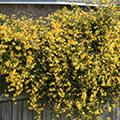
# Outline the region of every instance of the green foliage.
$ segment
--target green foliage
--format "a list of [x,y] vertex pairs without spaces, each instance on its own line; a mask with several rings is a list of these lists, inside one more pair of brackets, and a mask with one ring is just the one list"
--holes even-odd
[[[30,95],[28,103],[30,103],[29,109],[34,110],[39,114],[43,109],[43,105],[38,105],[38,100],[48,98],[53,105],[58,118],[59,114],[63,112],[68,112],[67,116],[70,116],[75,113],[78,114],[78,119],[90,119],[94,116],[101,116],[104,110],[103,107],[105,103],[115,100],[119,103],[120,97],[120,22],[118,19],[119,13],[119,7],[114,6],[114,4],[111,4],[106,7],[99,6],[97,12],[91,9],[88,13],[83,11],[78,7],[74,7],[73,10],[68,10],[65,6],[65,8],[56,12],[52,15],[45,18],[50,21],[46,26],[40,23],[46,23],[40,16],[39,20],[34,21],[30,19],[22,18],[22,20],[17,19],[13,16],[10,18],[4,15],[0,15],[0,19],[5,21],[3,25],[0,26],[0,37],[1,41],[0,48],[0,60],[1,64],[0,68],[1,74],[10,74],[6,78],[6,82],[9,83],[8,88],[8,92],[14,92],[13,96],[14,98],[19,95],[24,91],[29,95]],[[114,104],[111,105],[113,106],[109,105],[108,110],[111,111],[111,107],[114,107]],[[40,119],[39,116],[36,118]]]

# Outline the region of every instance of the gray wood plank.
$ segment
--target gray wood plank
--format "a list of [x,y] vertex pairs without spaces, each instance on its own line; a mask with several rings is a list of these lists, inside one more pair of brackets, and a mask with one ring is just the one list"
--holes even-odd
[[73,116],[72,116],[68,118],[70,119],[68,120],[73,120]]
[[52,108],[52,119],[57,120],[56,115],[54,108],[53,106]]
[[52,104],[47,102],[49,101],[45,100],[44,99],[43,104],[45,104],[45,105],[42,116],[42,120],[52,120],[54,118],[56,117],[53,117],[53,113],[52,110],[53,110],[51,106],[51,105]]
[[[0,120],[35,120],[34,115],[35,117],[35,112],[28,110],[28,107],[27,100],[19,100],[18,102],[17,100],[17,105],[15,105],[10,101],[4,102],[0,102]],[[39,103],[44,103],[47,105],[44,108],[43,112],[40,114],[41,118],[41,120],[53,120],[51,119],[58,120],[73,120],[73,118],[72,117],[68,118],[66,118],[66,114],[64,113],[61,114],[60,118],[56,118],[55,112],[52,104],[52,107],[50,107],[51,104],[46,100],[43,101],[45,102],[40,101],[37,103],[41,104]],[[106,110],[106,111],[103,115],[102,119],[105,120],[106,120],[107,117],[110,117],[111,119],[112,120],[120,120],[120,113],[119,115],[120,109],[120,105],[117,104],[115,108],[110,112],[107,110]],[[51,118],[48,117],[51,115]],[[107,106],[106,104],[106,109],[107,109]],[[52,110],[52,114],[51,112]]]
[[47,120],[47,100],[45,100],[44,99],[43,104],[45,104],[43,112],[43,120]]
[[116,116],[117,119],[115,120],[120,120],[120,105],[118,103],[117,106],[117,111],[116,109],[117,113],[116,111],[117,114],[117,118]]
[[26,100],[23,100],[23,120],[28,120],[28,108]]
[[17,115],[18,120],[22,120],[23,114],[23,100],[19,100],[18,102],[17,100],[17,104],[18,116]]
[[[25,100],[29,98],[30,97],[26,94],[22,94],[22,95],[16,97],[16,100],[23,100],[24,99]],[[13,97],[11,96],[9,97],[2,97],[0,100],[0,102],[3,102],[12,100]]]
[[114,109],[111,107],[111,112],[108,113],[110,114],[106,117],[112,118],[110,119],[113,120]]
[[46,106],[47,104],[47,119],[45,120],[50,120],[51,118],[51,112],[50,103],[48,103],[48,100]]
[[105,106],[106,110],[106,112],[104,112],[103,116],[102,114],[102,119],[105,120],[106,120],[108,116],[111,120],[120,120],[120,113],[118,116],[119,110],[120,112],[119,105],[116,104],[116,106],[113,110],[113,107],[111,112],[108,111],[108,106],[107,105]]
[[[55,112],[54,108],[52,104],[52,119],[57,120],[63,120],[61,118],[61,114],[59,118],[56,117],[56,110]],[[64,120],[65,120],[65,119],[64,118]]]
[[17,102],[16,106],[14,103],[13,101],[12,108],[12,120],[22,120],[23,112],[22,104],[22,100],[18,101],[15,102]]
[[12,115],[12,110],[11,101],[7,102],[3,102],[2,105],[2,120],[13,120],[11,119],[12,117],[11,113]]
[[67,114],[63,113],[61,115],[61,120],[65,120],[66,119],[66,115]]
[[50,120],[52,120],[52,107],[53,107],[52,103],[50,103]]
[[102,119],[105,120],[108,115],[107,105],[105,105],[104,109],[106,110],[102,115]]
[[75,120],[73,119],[77,118],[75,114],[75,113],[71,115],[70,120]]
[[0,96],[1,94],[1,90],[2,84],[1,83],[2,81],[1,76],[1,72],[0,75]]
[[13,110],[12,111],[12,120],[18,120],[18,116],[17,118],[18,114],[18,110],[17,109],[18,105],[17,104],[15,105],[13,101],[12,104],[13,102],[12,106]]
[[2,103],[0,103],[0,120],[2,120]]
[[116,120],[117,118],[116,119],[117,115],[117,110],[115,106],[113,114],[113,118]]
[[[43,111],[41,111],[41,113],[39,115],[41,119],[42,120],[43,120]],[[42,99],[41,101],[40,99],[38,102],[39,105],[42,105],[43,103]]]
[[27,100],[23,100],[23,120],[32,120],[33,116],[32,118],[32,111],[30,110],[28,110],[28,105]]
[[73,117],[72,120],[77,120],[78,115],[79,116],[75,111],[72,116]]
[[35,117],[36,114],[35,111],[32,111],[33,120],[36,120]]

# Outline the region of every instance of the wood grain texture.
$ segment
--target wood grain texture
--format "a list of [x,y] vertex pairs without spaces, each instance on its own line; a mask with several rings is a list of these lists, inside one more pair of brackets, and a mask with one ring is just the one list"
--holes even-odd
[[15,101],[17,102],[16,106],[13,102],[12,105],[12,120],[22,120],[23,112],[23,101],[22,100],[20,101]]
[[16,106],[12,101],[12,120],[18,120],[18,113],[19,115],[18,111],[19,112],[17,108],[18,107],[17,103]]
[[33,116],[32,111],[28,110],[28,105],[27,100],[23,100],[23,120],[32,120],[33,117],[32,114]]
[[53,106],[52,107],[52,119],[57,120],[56,115],[56,113]]
[[12,110],[11,101],[7,102],[3,102],[2,105],[2,120],[12,120]]
[[[21,96],[17,96],[16,99],[17,100],[23,100],[24,98],[24,100],[29,98],[29,96],[27,95],[19,95]],[[0,100],[0,102],[11,101],[13,97],[9,96],[11,97],[2,97]]]
[[[17,100],[17,105],[14,105],[13,101],[0,102],[0,120],[37,120],[33,117],[35,117],[35,112],[33,111],[28,110],[28,105],[27,100],[23,100],[19,99],[21,100]],[[44,108],[43,112],[40,114],[41,120],[54,120],[52,119],[57,120],[74,120],[75,117],[76,119],[76,115],[73,117],[66,118],[66,114],[64,113],[61,114],[59,118],[57,118],[52,104],[50,103],[45,99],[44,101],[42,100],[38,101],[39,104],[43,104],[43,103],[47,105]],[[110,117],[111,119],[112,120],[120,120],[120,113],[119,115],[120,109],[120,105],[116,105],[116,107],[110,112],[107,110],[106,111],[103,115],[102,118],[102,120],[107,120],[107,117]],[[106,110],[107,108],[107,106],[106,104]]]
[[0,103],[0,120],[2,120],[2,103]]
[[[116,120],[120,120],[120,105],[117,104],[117,108],[116,111],[117,115],[116,116]],[[114,120],[115,120],[115,119],[114,118]]]
[[[35,118],[36,114],[35,110],[34,112],[33,110],[32,113],[33,119],[31,120],[37,120]],[[41,111],[41,113],[39,115],[41,119],[42,120],[43,120],[43,111]],[[39,100],[38,103],[40,105],[44,104],[43,103],[43,100]]]
[[45,104],[43,112],[43,120],[47,120],[47,107],[46,103],[47,105],[47,100],[45,100],[44,99],[43,104]]
[[35,115],[36,115],[35,111],[32,111],[32,117],[33,115],[32,119],[35,120]]
[[17,105],[18,117],[17,115],[18,119],[19,120],[24,120],[22,119],[23,117],[23,100],[19,100],[18,102],[17,100]]
[[1,94],[1,73],[0,75],[0,96]]
[[46,106],[47,104],[47,120],[50,120],[51,118],[51,114],[50,103],[48,103],[48,100]]
[[64,113],[61,114],[61,119],[64,120],[66,120],[66,114]]

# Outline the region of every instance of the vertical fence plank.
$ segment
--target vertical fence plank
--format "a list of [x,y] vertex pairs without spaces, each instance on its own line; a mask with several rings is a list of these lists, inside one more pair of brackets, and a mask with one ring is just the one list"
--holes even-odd
[[61,120],[66,120],[66,115],[64,111],[61,115]]
[[51,114],[50,103],[48,103],[48,100],[46,106],[47,104],[47,120],[50,120],[51,118]]
[[9,102],[3,102],[2,105],[2,120],[13,120],[11,119],[12,117],[11,113],[12,113],[11,101],[7,101]]
[[23,110],[22,105],[22,100],[16,101],[17,102],[16,106],[13,102],[12,107],[13,107],[12,114],[12,120],[22,120],[23,112],[22,114]]
[[115,105],[117,106],[117,110],[116,111],[117,115],[117,119],[115,120],[120,120],[120,105],[119,104]]
[[1,94],[1,88],[2,84],[1,86],[2,81],[1,76],[1,72],[0,75],[0,96]]
[[28,120],[28,111],[27,104],[26,100],[23,100],[23,120]]
[[108,105],[105,106],[106,112],[103,113],[102,118],[104,120],[106,120],[108,116],[111,120],[120,120],[120,116],[119,111],[120,111],[120,107],[116,102],[116,106],[113,110],[113,107],[111,112],[108,111]]
[[45,106],[43,112],[43,120],[47,120],[47,100],[44,100],[43,104],[45,104]]
[[[35,120],[35,112],[33,111],[29,111],[28,108],[27,100],[18,100],[16,105],[10,101],[2,102],[0,102],[0,120]],[[41,116],[41,120],[53,120],[51,119],[58,120],[74,120],[75,116],[73,117],[74,116],[67,118],[66,119],[66,114],[64,113],[61,114],[60,118],[57,118],[54,110],[53,106],[53,104],[51,108],[50,106],[51,104],[46,100],[43,101],[45,102],[40,101],[38,102],[39,104],[44,103],[47,105],[45,106],[43,112],[39,115]],[[109,112],[107,109],[107,104],[106,107],[106,112],[103,114],[102,119],[102,120],[106,120],[108,116],[109,118],[110,116],[111,120],[120,120],[120,116],[119,111],[120,113],[120,107],[117,103],[116,106],[113,110],[112,108],[112,112]],[[51,118],[49,117],[50,115],[51,117]],[[52,114],[51,112],[52,110]]]
[[0,101],[0,120],[2,120],[2,103]]
[[114,109],[112,107],[111,112],[109,112],[108,116],[106,117],[108,117],[112,120],[113,120]]
[[56,117],[56,111],[54,110],[54,106],[52,104],[52,119],[57,120],[64,120],[66,119],[62,119],[61,114],[59,114],[59,118]]
[[63,113],[61,115],[61,120],[66,120],[66,115],[67,114]]
[[107,105],[105,105],[104,109],[106,110],[102,115],[102,119],[105,120],[106,120],[106,118],[108,115]]
[[[35,120],[35,111],[32,112],[33,120]],[[41,120],[42,120],[42,119],[41,118]]]
[[18,120],[24,120],[22,119],[23,115],[23,100],[19,100],[18,102],[17,100],[17,106],[18,114],[17,118],[18,116]]
[[116,120],[116,114],[117,110],[116,112],[116,106],[113,110],[113,118]]
[[57,120],[56,115],[54,108],[54,106],[52,106],[52,119]]
[[45,104],[45,105],[42,116],[43,116],[42,119],[43,120],[49,120],[53,119],[53,117],[52,112],[53,112],[51,108],[51,103],[48,103],[48,100],[44,100],[43,104]]
[[[28,116],[28,120],[34,120],[31,118],[33,118],[32,114],[33,116],[32,111],[33,110],[28,110]],[[28,107],[26,108],[28,109]]]
[[12,120],[18,120],[17,115],[18,117],[18,113],[17,106],[19,105],[16,104],[15,106],[14,102],[12,102],[12,106],[13,110],[12,111]]
[[27,100],[23,100],[23,120],[32,120],[33,116],[32,115],[32,111],[28,110],[28,105]]
[[76,120],[77,118],[77,117],[76,113],[73,113],[70,118],[70,120]]
[[[43,120],[43,111],[41,111],[40,117],[41,115],[41,120]],[[43,101],[41,100],[39,100],[38,103],[42,105],[43,105]]]
[[72,116],[68,119],[73,120],[73,117]]

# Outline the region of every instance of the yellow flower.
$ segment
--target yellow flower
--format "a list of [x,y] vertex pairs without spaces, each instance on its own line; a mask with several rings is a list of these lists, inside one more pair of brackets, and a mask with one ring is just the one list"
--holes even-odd
[[82,107],[81,102],[80,101],[76,101],[77,108],[80,110]]
[[17,99],[13,98],[11,99],[14,101]]
[[21,47],[19,46],[14,47],[18,50],[21,50]]
[[9,59],[6,63],[5,61],[5,65],[8,67],[10,66],[10,61]]
[[108,117],[105,119],[110,120],[112,119]]
[[9,97],[9,94],[4,94],[5,97]]
[[108,110],[110,113],[112,108],[110,106],[109,105]]
[[96,110],[95,113],[97,115],[99,115],[100,114],[98,110]]

